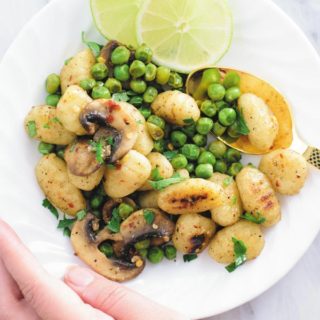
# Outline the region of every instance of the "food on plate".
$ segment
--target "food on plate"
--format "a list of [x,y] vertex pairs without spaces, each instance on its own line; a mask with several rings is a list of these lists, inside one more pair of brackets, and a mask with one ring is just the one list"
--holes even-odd
[[40,141],[38,150],[43,155],[36,167],[37,180],[46,197],[43,203],[59,220],[58,227],[69,236],[76,255],[95,270],[111,280],[126,281],[140,275],[148,261],[155,264],[164,260],[175,261],[182,255],[185,262],[193,261],[208,245],[210,256],[219,263],[228,263],[227,271],[232,272],[246,261],[258,256],[264,247],[263,228],[275,225],[281,219],[281,208],[275,192],[293,194],[301,190],[307,175],[307,166],[300,156],[288,150],[276,150],[264,156],[258,169],[251,164],[243,165],[241,151],[229,146],[247,141],[246,146],[266,152],[278,146],[282,136],[291,127],[283,124],[273,104],[267,105],[262,91],[260,100],[259,90],[242,91],[251,80],[234,70],[207,68],[186,76],[164,65],[156,64],[150,49],[145,43],[134,49],[114,40],[103,46],[84,40],[91,50],[81,51],[63,66],[60,76],[52,72],[46,80],[47,104],[34,107],[26,117],[25,127],[30,137]]
[[284,150],[281,149],[270,152],[262,157],[260,162],[259,169],[267,175],[275,191],[281,194],[287,195],[291,195],[295,194],[299,192],[303,186],[306,180],[308,173],[308,164],[305,158],[301,155],[291,150]]
[[278,223],[281,218],[281,210],[280,205],[275,192],[269,180],[266,175],[257,169],[252,167],[244,167],[236,177],[236,181],[239,191],[241,199],[243,204],[243,208],[247,211],[252,213],[252,215],[257,217],[261,216],[265,218],[265,220],[262,224],[263,226],[268,227],[272,226],[277,223]]

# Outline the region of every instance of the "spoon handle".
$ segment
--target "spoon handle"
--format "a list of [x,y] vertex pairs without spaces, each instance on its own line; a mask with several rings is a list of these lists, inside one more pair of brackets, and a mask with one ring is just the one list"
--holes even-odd
[[303,155],[307,161],[315,167],[320,170],[320,150],[314,147],[309,146],[303,154]]

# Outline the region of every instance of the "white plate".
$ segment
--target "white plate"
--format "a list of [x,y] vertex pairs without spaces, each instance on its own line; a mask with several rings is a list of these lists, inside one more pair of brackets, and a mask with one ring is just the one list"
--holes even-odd
[[[43,197],[34,177],[34,167],[39,155],[36,150],[36,143],[27,137],[23,129],[23,119],[31,106],[44,103],[44,80],[49,73],[59,71],[65,59],[71,56],[81,47],[80,34],[83,29],[96,37],[87,0],[54,0],[34,17],[21,33],[8,51],[0,67],[0,120],[0,167],[1,171],[0,206],[1,216],[11,224],[45,267],[53,274],[61,275],[68,264],[80,262],[73,256],[69,242],[56,227],[56,220],[40,205]],[[246,264],[234,273],[228,275],[223,266],[212,261],[205,253],[191,263],[167,262],[154,266],[149,265],[141,275],[126,285],[161,303],[181,311],[194,318],[206,317],[231,309],[253,298],[267,289],[287,273],[307,249],[316,235],[320,227],[319,205],[320,173],[313,169],[305,187],[298,196],[281,198],[284,219],[275,227],[266,231],[266,246],[259,258]],[[225,66],[233,66],[251,72],[268,80],[280,89],[292,104],[299,130],[309,143],[320,146],[319,124],[320,120],[319,104],[320,62],[314,50],[301,32],[272,2],[265,0],[231,0],[235,23],[235,33],[231,49],[220,63]]]

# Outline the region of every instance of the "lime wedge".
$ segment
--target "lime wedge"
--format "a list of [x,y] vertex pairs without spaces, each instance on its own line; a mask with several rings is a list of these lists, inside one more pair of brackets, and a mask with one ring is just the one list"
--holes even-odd
[[136,33],[136,17],[143,0],[91,0],[91,9],[93,18],[97,28],[103,36],[110,40],[114,39],[127,45],[137,46]]
[[215,64],[226,52],[230,45],[232,38],[233,22],[232,15],[227,0],[161,0],[146,0],[139,12],[137,18],[137,38],[139,43],[146,43],[154,52],[153,58],[156,63],[167,66],[175,70],[186,73],[201,67]]

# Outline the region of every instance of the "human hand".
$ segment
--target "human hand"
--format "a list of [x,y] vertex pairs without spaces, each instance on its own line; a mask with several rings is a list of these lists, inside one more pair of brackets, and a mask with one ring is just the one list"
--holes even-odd
[[35,320],[39,319],[52,320],[96,320],[151,320],[187,320],[187,318],[175,312],[165,308],[126,288],[117,283],[108,280],[88,269],[75,266],[69,269],[65,276],[64,282],[49,275],[34,258],[29,250],[25,247],[11,228],[0,219],[0,320]]

